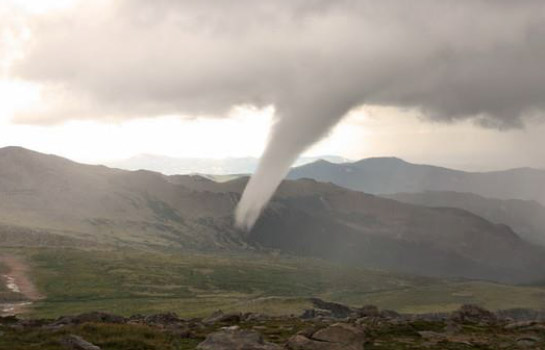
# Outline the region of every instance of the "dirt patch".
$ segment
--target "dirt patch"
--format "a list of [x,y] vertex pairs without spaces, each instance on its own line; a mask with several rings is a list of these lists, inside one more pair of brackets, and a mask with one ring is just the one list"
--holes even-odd
[[26,301],[0,304],[0,314],[18,314],[22,313],[35,301],[43,298],[44,296],[40,293],[32,282],[29,277],[29,267],[22,258],[11,255],[2,255],[0,258],[0,263],[6,266],[7,272],[1,275],[1,282],[11,291],[22,295]]

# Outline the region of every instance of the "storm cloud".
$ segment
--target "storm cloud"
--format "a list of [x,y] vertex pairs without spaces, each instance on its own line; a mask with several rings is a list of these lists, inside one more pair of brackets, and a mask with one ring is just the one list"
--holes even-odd
[[234,105],[276,106],[276,122],[259,168],[251,180],[240,204],[237,216],[240,226],[251,227],[297,155],[323,136],[350,110],[363,104],[417,108],[432,120],[447,121],[475,117],[483,126],[505,128],[522,126],[525,118],[540,116],[545,108],[545,5],[541,0],[384,0],[380,1],[362,0],[300,0],[228,1],[127,0],[110,2],[101,7],[84,5],[69,13],[37,17],[29,20],[32,38],[26,47],[24,58],[12,67],[12,76],[44,84],[51,107],[16,116],[20,123],[52,123],[74,118],[131,118],[166,114],[222,116]]

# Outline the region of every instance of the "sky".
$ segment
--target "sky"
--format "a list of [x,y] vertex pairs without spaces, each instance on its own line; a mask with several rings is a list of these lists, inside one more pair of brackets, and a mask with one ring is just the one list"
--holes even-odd
[[[531,37],[545,32],[526,24],[543,18],[532,14],[539,2],[521,1],[525,6],[487,10],[487,1],[474,1],[478,5],[453,6],[454,15],[445,18],[444,25],[433,24],[433,33],[423,42],[414,39],[418,33],[404,30],[406,25],[391,8],[372,8],[373,15],[360,27],[360,19],[345,14],[345,8],[318,1],[293,1],[294,5],[273,5],[245,10],[221,0],[213,9],[204,1],[98,1],[81,3],[76,0],[1,0],[0,7],[0,146],[16,145],[89,163],[103,163],[144,153],[180,157],[258,157],[266,150],[274,125],[283,125],[276,115],[317,114],[316,132],[311,122],[285,124],[286,130],[302,130],[293,137],[302,142],[293,146],[307,155],[339,155],[353,160],[375,156],[397,156],[413,162],[434,164],[469,170],[489,170],[524,166],[545,167],[545,129],[538,100],[545,101],[540,73],[534,71],[544,51]],[[475,23],[470,29],[478,33],[470,41],[465,31],[449,31],[464,24],[465,11],[482,11],[482,23],[500,32],[492,35]],[[398,81],[393,87],[377,89],[391,79],[377,62],[383,62],[390,74],[407,75],[408,68],[419,75]],[[416,20],[423,13],[432,16],[446,10],[423,0],[428,8],[407,13]],[[345,116],[339,123],[327,115],[320,119],[321,110]],[[465,75],[476,79],[462,98],[458,91],[465,91]],[[348,91],[362,90],[368,98],[360,101]],[[242,27],[224,20],[222,13],[246,24]],[[363,48],[350,41],[352,33],[362,37]],[[405,9],[394,1],[384,1],[403,14]],[[480,85],[501,86],[507,82],[513,86],[493,89]],[[480,70],[492,69],[494,74],[480,76]],[[438,44],[448,39],[451,44],[446,50]],[[285,18],[276,14],[292,11],[293,16]],[[456,56],[463,54],[472,58],[469,63]],[[407,66],[389,58],[401,56]],[[506,67],[517,74],[503,76]],[[505,60],[489,60],[489,53]],[[185,18],[183,13],[195,13],[195,18]],[[505,10],[512,23],[505,24]],[[339,52],[351,53],[338,58],[335,54]],[[451,77],[444,67],[457,74]]]

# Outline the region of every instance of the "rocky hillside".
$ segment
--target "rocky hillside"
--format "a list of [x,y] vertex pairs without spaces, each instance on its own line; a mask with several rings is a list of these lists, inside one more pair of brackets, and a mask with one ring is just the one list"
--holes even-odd
[[168,176],[146,171],[133,172],[79,164],[58,157],[45,155],[18,148],[0,149],[0,223],[9,228],[34,235],[38,232],[48,232],[47,239],[69,245],[59,237],[75,238],[78,246],[84,241],[113,246],[128,245],[164,249],[275,249],[285,253],[318,257],[375,268],[388,269],[425,275],[488,279],[507,282],[527,282],[545,277],[545,250],[525,242],[507,226],[494,224],[476,215],[460,209],[430,208],[398,202],[311,180],[285,181],[254,229],[248,233],[237,231],[232,224],[232,214],[247,180],[243,178],[223,183],[217,183],[199,176]]
[[349,189],[375,194],[390,194],[404,192],[443,191],[469,192],[492,198],[535,200],[545,205],[545,170],[526,168],[489,172],[466,172],[428,165],[412,164],[397,158],[370,158],[351,163],[337,164],[321,161],[299,167],[291,170],[287,178],[291,179],[310,178],[325,182],[331,182]]

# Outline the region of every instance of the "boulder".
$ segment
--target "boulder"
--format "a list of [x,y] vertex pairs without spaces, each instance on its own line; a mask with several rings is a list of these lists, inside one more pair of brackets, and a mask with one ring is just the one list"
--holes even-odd
[[124,317],[112,314],[101,312],[91,312],[89,313],[85,313],[74,316],[65,316],[61,317],[55,321],[52,325],[57,326],[74,324],[91,323],[126,323],[127,321]]
[[179,323],[181,321],[177,314],[173,312],[169,312],[167,313],[161,313],[148,315],[143,318],[143,322],[146,324],[151,325],[161,325],[166,326]]
[[245,321],[250,322],[256,322],[265,321],[269,319],[270,319],[270,317],[266,315],[258,313],[246,313],[242,315],[242,319]]
[[334,344],[316,341],[308,338],[303,335],[295,335],[288,340],[286,344],[285,348],[291,350],[342,350],[344,349],[343,345],[339,344]]
[[265,342],[261,334],[254,331],[246,330],[241,330],[236,327],[228,327],[216,332],[209,334],[206,339],[197,346],[197,350],[281,350],[281,348],[274,344]]
[[222,312],[224,311],[218,310],[203,320],[203,323],[210,324],[221,322],[224,323],[239,323],[242,319],[242,314],[240,313],[226,313]]
[[306,309],[300,317],[302,319],[311,319],[323,317],[334,317],[333,313],[329,310],[321,309]]
[[402,318],[402,315],[395,311],[391,310],[382,310],[380,313],[380,317],[386,319],[392,320],[393,319],[398,319]]
[[311,303],[312,302],[316,309],[325,310],[329,312],[332,317],[337,318],[344,318],[348,317],[352,314],[353,310],[349,307],[345,305],[337,303],[324,301],[318,298],[310,298]]
[[289,339],[286,345],[286,348],[292,350],[363,350],[366,338],[363,329],[346,323],[338,323],[319,330],[310,335],[308,332],[304,333],[300,333]]
[[380,317],[381,315],[380,311],[379,311],[378,307],[377,307],[373,305],[366,305],[361,308],[357,309],[356,314],[357,312],[358,317]]
[[321,341],[333,343],[350,344],[358,343],[359,344],[363,344],[365,340],[365,334],[362,329],[345,323],[338,323],[325,328],[321,329],[316,332],[312,335],[312,338]]
[[507,330],[511,330],[525,328],[525,329],[531,327],[535,326],[538,323],[535,321],[518,321],[520,322],[515,322],[509,323],[503,327]]
[[101,350],[101,348],[91,343],[76,335],[69,335],[61,340],[61,345],[63,345],[66,349],[71,350]]
[[481,323],[492,323],[497,321],[496,315],[489,311],[479,306],[471,304],[461,305],[460,309],[452,313],[451,319],[458,322]]

